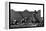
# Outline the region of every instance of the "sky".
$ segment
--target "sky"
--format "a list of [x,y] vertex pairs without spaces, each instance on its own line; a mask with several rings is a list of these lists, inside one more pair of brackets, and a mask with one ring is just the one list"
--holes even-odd
[[11,4],[10,6],[12,7],[10,8],[16,11],[23,11],[27,9],[29,12],[32,11],[37,10],[35,11],[41,10],[41,17],[43,17],[43,6],[41,5],[33,5],[21,4]]

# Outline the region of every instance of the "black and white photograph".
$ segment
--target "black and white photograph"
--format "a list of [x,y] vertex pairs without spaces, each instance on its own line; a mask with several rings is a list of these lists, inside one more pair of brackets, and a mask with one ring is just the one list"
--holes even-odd
[[46,0],[0,0],[0,31],[46,31]]
[[9,2],[9,29],[10,29],[23,28],[33,28],[40,27],[44,27],[44,4],[36,3],[31,3],[19,2]]

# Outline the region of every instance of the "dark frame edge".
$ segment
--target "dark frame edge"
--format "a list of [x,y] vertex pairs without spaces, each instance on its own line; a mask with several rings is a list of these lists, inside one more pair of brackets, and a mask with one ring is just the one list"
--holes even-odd
[[19,2],[9,2],[11,5],[11,3],[14,4],[26,4],[37,5],[43,5],[45,4],[37,3],[31,3]]
[[[44,20],[44,3],[43,5],[43,20]],[[44,22],[44,21],[43,21],[43,22]]]
[[9,30],[10,28],[10,1],[9,3]]

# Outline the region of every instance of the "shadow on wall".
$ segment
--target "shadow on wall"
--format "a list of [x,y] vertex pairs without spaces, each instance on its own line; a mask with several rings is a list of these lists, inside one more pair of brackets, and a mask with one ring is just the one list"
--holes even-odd
[[5,2],[5,29],[8,29],[9,23],[8,24],[9,20],[8,16],[9,18],[9,13],[8,15],[9,11],[8,6],[9,8],[8,3],[9,2]]

